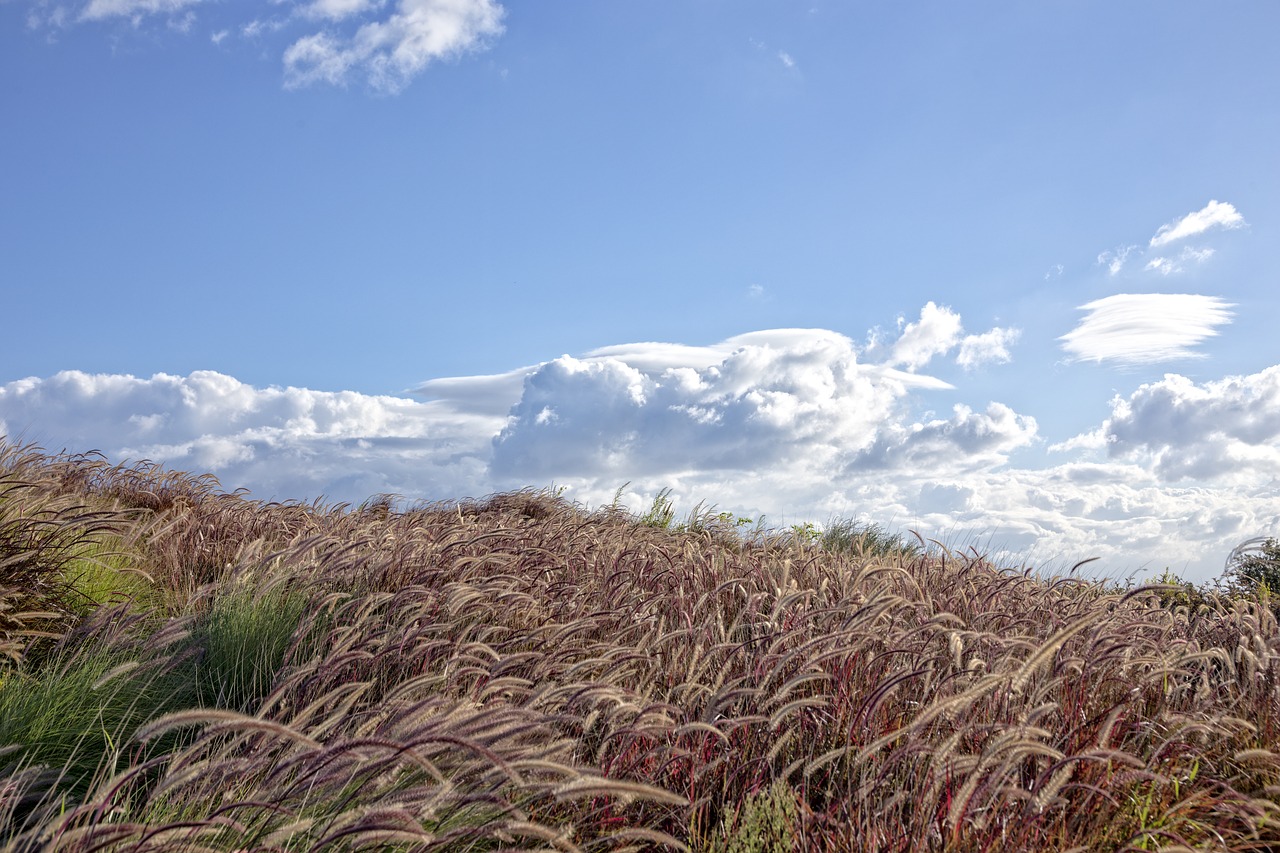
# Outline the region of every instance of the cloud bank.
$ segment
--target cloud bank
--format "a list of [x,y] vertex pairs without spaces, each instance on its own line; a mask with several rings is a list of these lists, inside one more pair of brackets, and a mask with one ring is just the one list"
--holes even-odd
[[918,529],[922,534],[1063,568],[1091,556],[1112,574],[1149,576],[1167,567],[1207,580],[1238,541],[1280,527],[1280,367],[1200,385],[1173,374],[1112,401],[1110,416],[1095,429],[1050,447],[1070,460],[1039,458],[1042,442],[1036,418],[998,401],[963,401],[963,391],[921,371],[933,359],[965,360],[965,339],[993,351],[1012,331],[967,335],[951,310],[932,305],[890,342],[862,347],[840,333],[817,329],[776,329],[741,335],[707,346],[649,342],[606,347],[490,376],[438,378],[422,384],[412,398],[254,386],[211,371],[143,378],[72,371],[0,384],[0,432],[57,449],[100,450],[116,460],[149,458],[185,470],[215,472],[227,488],[248,487],[257,497],[360,501],[381,491],[428,499],[458,498],[525,486],[561,485],[576,499],[600,506],[626,483],[623,501],[638,510],[664,487],[687,509],[700,499],[777,524],[842,515]]

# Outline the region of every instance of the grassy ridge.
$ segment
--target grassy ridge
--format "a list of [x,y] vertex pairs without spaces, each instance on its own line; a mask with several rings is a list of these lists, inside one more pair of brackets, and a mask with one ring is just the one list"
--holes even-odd
[[683,525],[608,508],[591,513],[549,494],[525,492],[402,511],[381,500],[359,508],[257,503],[220,492],[212,479],[4,445],[0,447],[0,850],[955,850],[1262,850],[1280,847],[1280,632],[1270,609],[1251,600],[1204,595],[1181,607],[1161,589],[1121,590],[1003,570],[974,555],[930,552],[837,524],[825,542],[808,531],[742,531],[735,519],[702,512]]

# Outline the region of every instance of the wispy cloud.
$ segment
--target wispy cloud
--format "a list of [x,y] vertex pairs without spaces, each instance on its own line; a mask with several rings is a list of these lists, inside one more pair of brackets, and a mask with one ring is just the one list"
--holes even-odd
[[1149,242],[1150,248],[1157,248],[1179,240],[1201,234],[1213,228],[1223,228],[1232,229],[1242,227],[1246,224],[1242,216],[1232,204],[1211,200],[1204,208],[1190,213],[1179,219],[1161,226]]
[[1085,304],[1079,309],[1088,312],[1075,329],[1059,338],[1074,361],[1112,362],[1123,365],[1151,364],[1176,359],[1205,357],[1192,348],[1204,340],[1218,334],[1217,327],[1229,323],[1232,317],[1231,304],[1217,297],[1189,294],[1118,294]]
[[150,15],[172,14],[203,2],[203,0],[90,0],[80,14],[80,20],[93,21],[116,17],[139,18]]
[[1110,275],[1115,276],[1121,272],[1125,265],[1129,256],[1137,247],[1131,245],[1118,247],[1114,250],[1104,251],[1097,256],[1097,264],[1106,266]]
[[[363,79],[374,92],[397,94],[432,63],[483,49],[504,32],[505,10],[497,0],[271,0],[266,17],[245,12],[238,22],[228,22],[209,34],[210,42],[219,46],[233,32],[254,40],[289,29],[323,23],[323,29],[292,38],[281,53],[286,89],[320,84],[345,86],[354,78]],[[29,28],[61,28],[76,24],[124,19],[136,29],[152,18],[176,32],[188,33],[197,26],[195,7],[207,5],[209,0],[90,0],[77,12],[74,4],[35,3],[27,16]]]
[[314,0],[299,7],[300,12],[304,17],[337,21],[382,7],[387,0]]
[[1186,245],[1175,258],[1160,256],[1151,258],[1143,268],[1148,271],[1154,271],[1166,276],[1185,271],[1185,263],[1202,263],[1212,257],[1215,252],[1212,248],[1197,249]]
[[[1147,246],[1148,250],[1160,249],[1178,241],[1201,235],[1213,229],[1231,229],[1243,227],[1247,224],[1233,205],[1213,200],[1201,209],[1160,227]],[[1135,255],[1143,271],[1166,276],[1184,271],[1189,263],[1204,263],[1216,252],[1213,248],[1184,246],[1178,255],[1154,254],[1143,262],[1145,251],[1131,244],[1098,253],[1097,264],[1106,268],[1110,276],[1118,276]]]
[[[349,38],[321,31],[299,39],[287,48],[283,56],[286,87],[297,88],[319,83],[343,86],[353,72],[360,71],[374,90],[390,93],[398,92],[433,61],[448,59],[479,48],[503,32],[504,9],[493,0],[399,0],[395,12],[385,19],[362,24]],[[354,4],[328,0],[324,7],[347,15]],[[360,4],[361,10],[371,4]]]

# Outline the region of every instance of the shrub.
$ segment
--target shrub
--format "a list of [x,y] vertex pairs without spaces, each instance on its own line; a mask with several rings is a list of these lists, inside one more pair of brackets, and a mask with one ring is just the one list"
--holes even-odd
[[1255,596],[1280,596],[1280,541],[1269,537],[1249,540],[1237,547],[1228,559],[1224,578],[1229,588],[1233,591]]

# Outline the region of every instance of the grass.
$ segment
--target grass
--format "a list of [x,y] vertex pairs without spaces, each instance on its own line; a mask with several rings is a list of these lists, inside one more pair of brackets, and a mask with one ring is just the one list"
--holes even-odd
[[978,556],[928,548],[880,527],[841,520],[777,531],[702,507],[678,522],[668,501],[634,516],[614,506],[591,512],[552,493],[527,491],[450,504],[404,507],[376,499],[358,507],[260,503],[222,492],[211,478],[0,444],[0,850],[622,850],[779,851],[1262,850],[1280,848],[1280,634],[1269,598],[1170,582],[1128,589],[1004,568]]

